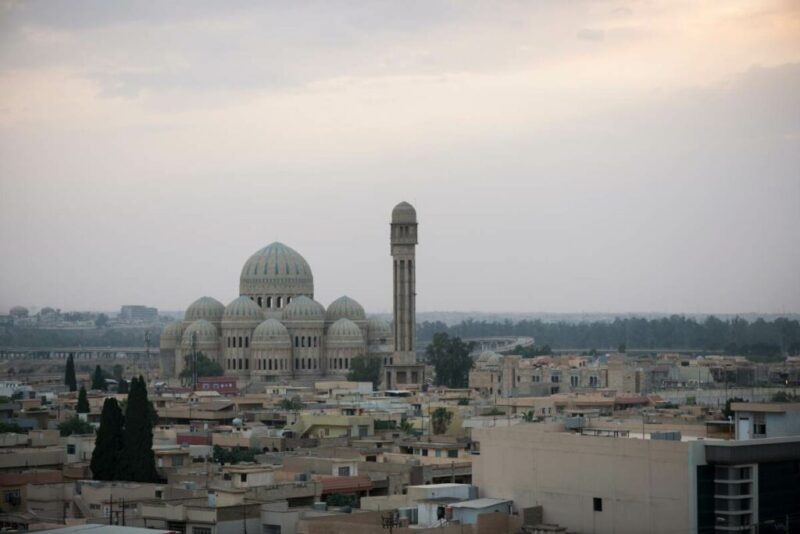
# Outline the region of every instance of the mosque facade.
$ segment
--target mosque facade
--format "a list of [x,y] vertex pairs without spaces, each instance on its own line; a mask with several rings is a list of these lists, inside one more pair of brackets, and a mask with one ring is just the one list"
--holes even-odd
[[239,296],[226,305],[213,297],[203,296],[196,300],[186,309],[183,320],[170,323],[161,333],[160,344],[162,373],[169,378],[181,376],[185,369],[191,370],[195,356],[200,354],[220,364],[227,376],[234,376],[243,381],[270,383],[286,383],[296,380],[345,377],[350,370],[353,358],[362,355],[378,359],[390,371],[395,364],[412,364],[415,359],[414,350],[415,301],[414,253],[417,240],[416,212],[410,204],[402,202],[392,210],[391,235],[391,253],[394,259],[394,311],[393,324],[377,317],[368,317],[362,305],[348,296],[339,297],[326,307],[314,299],[314,280],[311,267],[301,254],[283,243],[275,242],[257,251],[245,262],[240,275]]

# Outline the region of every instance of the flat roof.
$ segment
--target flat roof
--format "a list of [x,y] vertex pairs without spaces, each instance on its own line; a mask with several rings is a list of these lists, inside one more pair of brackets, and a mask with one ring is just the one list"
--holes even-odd
[[508,499],[488,498],[479,498],[481,499],[476,499],[459,502],[452,505],[451,506],[455,508],[462,508],[479,509],[486,508],[502,504],[510,503],[513,501]]
[[752,412],[763,412],[782,413],[790,411],[800,411],[800,403],[767,403],[745,402],[731,402],[731,411]]
[[81,533],[98,534],[160,534],[175,533],[175,531],[143,528],[100,524],[85,524],[81,525],[76,525],[53,529],[40,530],[39,532],[46,532],[56,534],[77,534]]

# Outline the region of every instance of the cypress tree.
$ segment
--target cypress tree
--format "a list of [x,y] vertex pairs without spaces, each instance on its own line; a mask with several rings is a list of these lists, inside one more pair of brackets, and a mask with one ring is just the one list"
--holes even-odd
[[123,451],[118,472],[118,479],[139,482],[159,482],[159,476],[156,470],[154,453],[152,449],[153,437],[154,412],[147,396],[145,380],[141,376],[131,380],[126,411],[126,422],[123,437]]
[[93,375],[91,388],[95,390],[107,391],[107,386],[105,381],[105,377],[100,365],[97,365],[95,371]]
[[88,400],[87,393],[84,387],[85,386],[81,386],[79,393],[76,411],[80,414],[83,413],[90,413],[90,406]]
[[73,392],[77,390],[77,384],[75,372],[74,361],[73,355],[70,353],[67,359],[65,373],[65,383],[68,387],[70,392]]
[[121,394],[124,393],[128,394],[129,390],[129,385],[127,381],[123,378],[121,378],[118,383],[118,387],[117,392]]
[[96,436],[95,445],[91,460],[90,467],[95,480],[111,481],[116,479],[116,474],[123,447],[123,436],[124,418],[115,398],[107,398],[104,403],[101,419],[101,423]]

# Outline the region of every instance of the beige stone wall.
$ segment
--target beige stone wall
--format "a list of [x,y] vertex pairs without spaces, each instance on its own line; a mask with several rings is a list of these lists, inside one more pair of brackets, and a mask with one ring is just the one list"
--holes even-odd
[[[534,424],[474,430],[473,438],[480,442],[481,455],[473,462],[473,481],[480,489],[481,496],[513,499],[517,509],[538,505],[543,505],[545,523],[559,524],[577,532],[630,534],[690,532],[690,489],[688,444],[680,442],[582,436],[568,433],[542,431]],[[593,512],[593,498],[602,498],[603,512]]]

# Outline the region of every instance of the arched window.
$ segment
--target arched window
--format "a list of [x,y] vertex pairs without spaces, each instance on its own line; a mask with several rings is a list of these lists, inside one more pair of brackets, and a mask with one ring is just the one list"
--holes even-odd
[[290,297],[289,295],[286,299],[287,305],[291,303],[292,299],[291,295]]
[[269,359],[267,360],[268,364],[268,370],[272,370],[272,359]]
[[242,336],[239,336],[238,341],[238,346],[241,348],[243,345],[243,340]]
[[297,348],[299,347],[299,337],[297,336],[295,336],[295,341],[294,345],[296,349]]
[[245,336],[245,348],[249,348],[249,336]]
[[238,368],[240,371],[243,367],[242,364],[242,360],[240,357],[238,360]]
[[273,297],[270,296],[266,297],[266,308],[272,308],[272,298]]
[[305,348],[304,347],[306,346],[306,338],[305,336],[301,336],[301,347]]
[[299,369],[299,359],[297,358],[295,358],[294,369]]
[[245,365],[245,369],[248,370],[249,370],[249,359],[245,359],[244,361]]
[[307,363],[308,367],[306,368],[310,369],[312,368],[311,363],[311,359],[309,358],[307,358]]
[[230,337],[229,335],[226,339],[228,349],[231,345],[230,341]]
[[279,296],[277,298],[277,305],[276,307],[280,309],[282,307],[283,297]]

